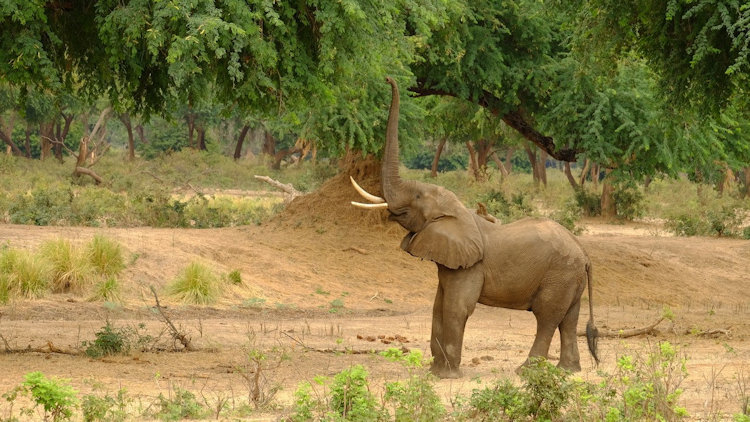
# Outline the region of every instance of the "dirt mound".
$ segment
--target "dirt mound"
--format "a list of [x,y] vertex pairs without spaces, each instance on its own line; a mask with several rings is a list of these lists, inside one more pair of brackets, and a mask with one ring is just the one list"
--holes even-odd
[[351,184],[350,176],[356,179],[359,185],[374,195],[382,196],[379,179],[379,171],[372,171],[372,163],[367,162],[341,173],[325,182],[320,188],[315,191],[299,197],[292,201],[272,222],[282,227],[315,227],[341,224],[370,226],[381,226],[387,222],[388,213],[384,210],[364,210],[351,205],[351,201],[366,202],[356,191]]

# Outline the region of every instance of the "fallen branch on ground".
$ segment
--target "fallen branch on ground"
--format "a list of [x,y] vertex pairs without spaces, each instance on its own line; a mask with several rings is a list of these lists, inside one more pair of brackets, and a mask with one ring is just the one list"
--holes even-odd
[[[598,328],[598,332],[597,336],[601,338],[625,338],[654,333],[656,326],[662,322],[665,318],[661,317],[655,322],[645,327],[625,330],[611,330],[602,328]],[[577,336],[585,336],[586,334],[585,329],[577,332]]]
[[280,190],[284,191],[287,195],[285,202],[289,203],[290,202],[297,197],[303,195],[303,193],[295,189],[292,184],[285,184],[266,176],[258,175],[253,176],[259,180],[261,180]]
[[188,351],[194,351],[196,350],[192,345],[190,338],[186,335],[177,329],[169,318],[164,311],[164,308],[160,304],[157,294],[153,286],[149,286],[151,291],[155,298],[156,308],[163,320],[167,326],[172,337],[183,345],[184,349]]

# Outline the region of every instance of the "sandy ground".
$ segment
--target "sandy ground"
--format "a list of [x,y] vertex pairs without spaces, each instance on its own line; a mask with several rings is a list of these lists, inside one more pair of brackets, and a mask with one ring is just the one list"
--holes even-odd
[[[194,391],[210,403],[220,400],[247,401],[249,390],[245,376],[253,365],[247,353],[255,349],[266,354],[262,375],[266,388],[282,387],[274,399],[278,407],[254,413],[253,418],[275,420],[287,412],[297,385],[318,375],[329,376],[357,362],[368,367],[374,386],[408,376],[402,367],[372,354],[335,353],[347,349],[360,352],[398,347],[418,349],[429,355],[430,308],[437,281],[435,265],[407,255],[397,247],[403,232],[399,226],[363,217],[359,224],[331,219],[318,209],[305,216],[292,206],[289,213],[264,225],[222,229],[126,229],[0,225],[0,244],[32,249],[47,239],[62,237],[81,244],[100,232],[125,246],[130,263],[121,277],[124,301],[121,305],[86,301],[85,296],[58,294],[35,300],[21,300],[0,308],[0,335],[12,353],[0,353],[0,393],[11,390],[30,370],[68,379],[79,392],[116,392],[120,387],[147,403],[160,394],[168,395],[177,386]],[[672,238],[654,226],[610,224],[591,220],[580,238],[593,260],[595,317],[599,327],[618,330],[645,326],[657,320],[666,306],[674,312],[674,322],[662,322],[653,334],[620,339],[600,339],[601,365],[596,369],[581,340],[583,379],[600,380],[598,370],[612,373],[619,355],[645,356],[662,339],[677,345],[687,360],[688,377],[683,381],[681,402],[695,420],[739,412],[741,388],[750,386],[750,276],[750,242],[728,238]],[[479,306],[468,324],[464,346],[463,379],[438,381],[437,388],[450,410],[450,399],[504,376],[517,380],[514,370],[524,359],[533,339],[535,327],[531,313]],[[210,306],[187,306],[174,302],[163,289],[190,261],[204,262],[219,275],[238,269],[244,286],[228,288],[218,303]],[[83,341],[91,341],[107,319],[116,327],[140,327],[141,332],[157,337],[158,350],[100,359],[48,351],[79,352]],[[190,335],[197,352],[177,352],[155,310],[149,287],[154,286],[174,323]],[[551,350],[552,359],[560,354],[557,336]],[[581,327],[588,318],[588,306],[582,306]],[[0,401],[0,419],[10,410]]]

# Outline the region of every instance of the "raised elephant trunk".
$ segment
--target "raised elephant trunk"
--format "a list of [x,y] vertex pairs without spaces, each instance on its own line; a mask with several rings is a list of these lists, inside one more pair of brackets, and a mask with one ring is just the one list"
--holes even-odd
[[386,141],[381,172],[381,187],[386,200],[393,203],[399,191],[401,180],[398,169],[399,165],[399,152],[398,129],[399,108],[400,104],[399,93],[396,82],[391,78],[387,76],[386,81],[392,86],[392,99],[386,129]]

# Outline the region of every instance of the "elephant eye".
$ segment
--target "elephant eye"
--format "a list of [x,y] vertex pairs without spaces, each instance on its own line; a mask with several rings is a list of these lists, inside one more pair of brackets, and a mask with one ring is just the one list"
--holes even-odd
[[421,198],[421,194],[417,193],[419,194],[416,194],[416,199],[420,199]]

